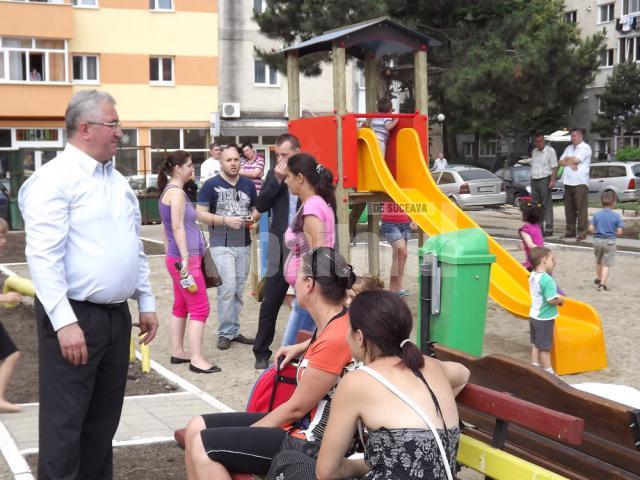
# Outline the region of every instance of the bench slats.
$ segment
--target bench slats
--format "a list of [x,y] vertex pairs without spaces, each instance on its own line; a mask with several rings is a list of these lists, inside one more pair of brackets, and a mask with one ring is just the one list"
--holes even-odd
[[457,401],[462,404],[493,416],[516,424],[559,441],[565,442],[574,445],[580,445],[585,421],[574,416],[552,410],[512,396],[507,394],[495,391],[478,385],[468,384],[458,396]]

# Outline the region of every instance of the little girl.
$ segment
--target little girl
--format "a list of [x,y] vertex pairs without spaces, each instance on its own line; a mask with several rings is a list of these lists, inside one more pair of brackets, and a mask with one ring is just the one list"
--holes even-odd
[[369,275],[360,275],[362,276],[357,276],[354,284],[351,289],[347,291],[347,298],[345,303],[348,307],[352,300],[360,293],[365,291],[376,290],[384,290],[385,286],[383,281],[377,276]]
[[526,258],[523,264],[527,269],[528,271],[532,271],[532,265],[530,257],[531,248],[544,246],[544,239],[540,223],[543,217],[543,211],[540,205],[528,204],[523,209],[523,221],[526,223],[518,230],[521,240],[520,248],[524,250]]

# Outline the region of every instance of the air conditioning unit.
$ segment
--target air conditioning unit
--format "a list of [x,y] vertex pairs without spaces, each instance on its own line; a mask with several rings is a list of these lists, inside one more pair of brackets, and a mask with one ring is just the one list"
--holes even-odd
[[221,116],[224,118],[240,118],[241,114],[240,107],[240,103],[222,103],[221,108]]

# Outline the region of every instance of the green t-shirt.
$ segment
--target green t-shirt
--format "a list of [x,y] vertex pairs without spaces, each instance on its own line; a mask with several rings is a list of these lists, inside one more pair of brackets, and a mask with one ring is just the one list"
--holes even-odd
[[553,299],[559,296],[557,290],[556,282],[547,272],[534,272],[530,275],[529,280],[530,292],[532,303],[530,310],[530,317],[539,320],[550,320],[558,317],[558,309],[556,305],[548,304],[549,300]]

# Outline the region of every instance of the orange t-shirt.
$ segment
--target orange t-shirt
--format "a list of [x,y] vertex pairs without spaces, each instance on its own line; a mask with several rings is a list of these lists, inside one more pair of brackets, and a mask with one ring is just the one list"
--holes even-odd
[[[310,346],[301,361],[297,371],[297,381],[300,382],[306,368],[312,368],[341,376],[347,367],[352,361],[352,354],[347,341],[347,334],[350,327],[348,315],[345,309],[344,314],[330,322]],[[296,429],[289,432],[290,435],[308,440],[320,440],[319,436],[324,432],[328,418],[330,403],[335,391],[336,384],[310,413],[309,425],[304,430]]]

